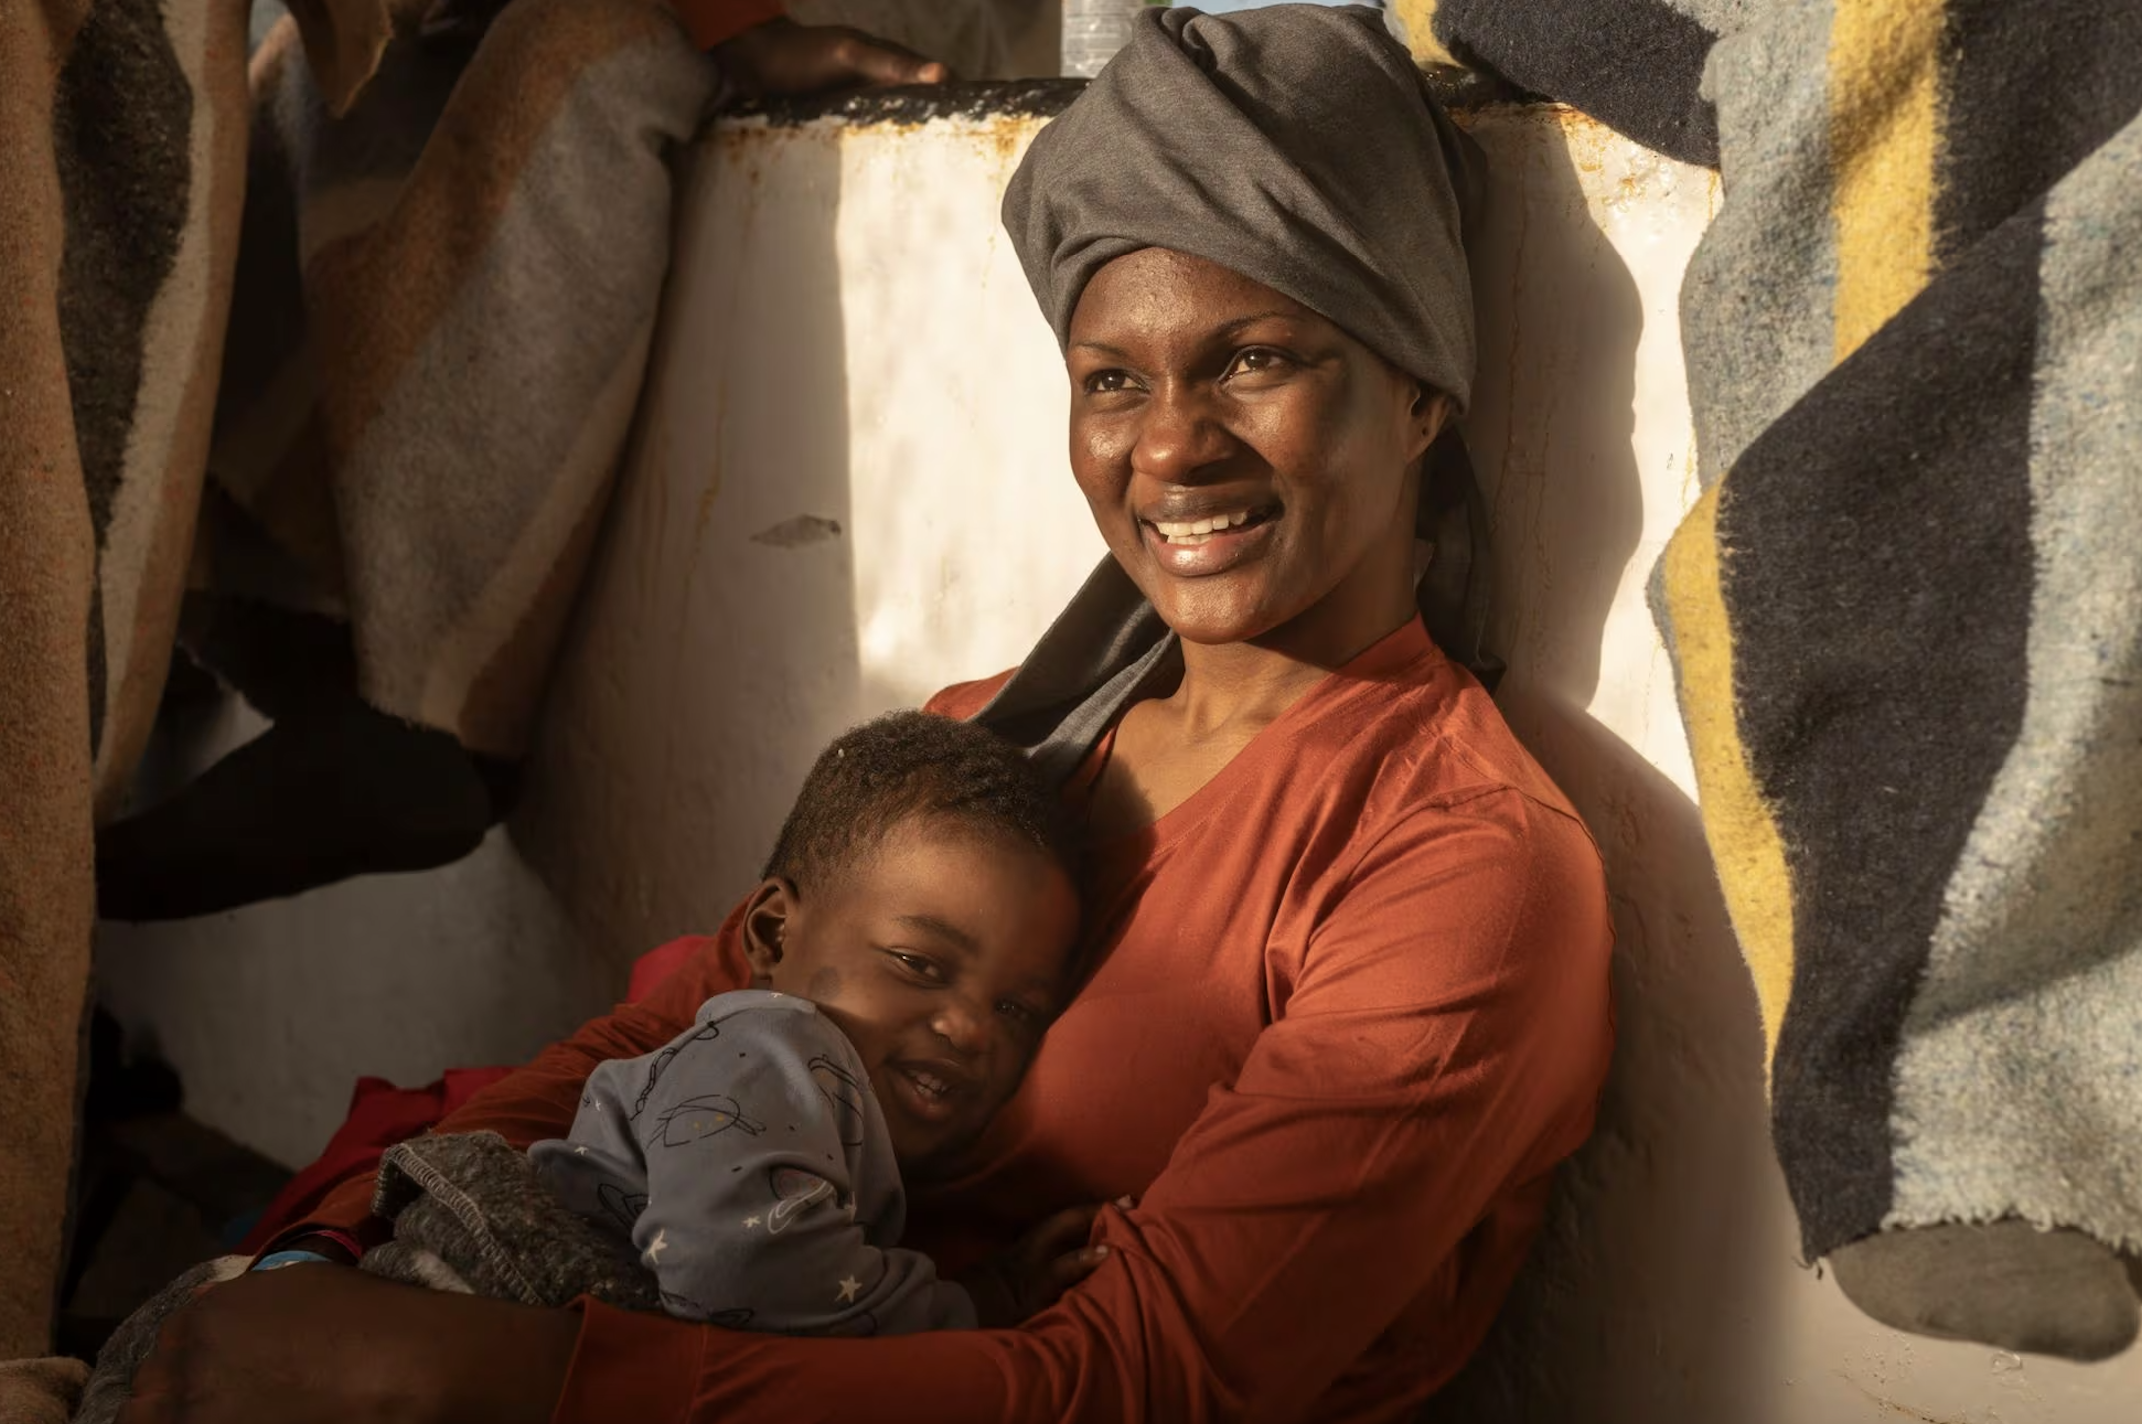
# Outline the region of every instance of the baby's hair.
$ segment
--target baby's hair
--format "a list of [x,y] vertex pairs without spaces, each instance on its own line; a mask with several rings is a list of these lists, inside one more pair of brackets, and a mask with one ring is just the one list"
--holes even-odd
[[778,838],[764,874],[787,880],[804,893],[833,879],[878,845],[897,824],[913,818],[946,819],[1035,848],[1054,860],[1076,883],[1082,862],[1079,827],[1019,749],[982,726],[919,711],[887,714],[843,733],[820,756],[811,769]]

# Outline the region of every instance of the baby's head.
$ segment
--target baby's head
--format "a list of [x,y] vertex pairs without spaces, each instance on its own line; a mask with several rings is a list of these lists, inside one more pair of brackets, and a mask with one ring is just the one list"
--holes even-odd
[[810,999],[847,1035],[865,1063],[903,1170],[922,1171],[975,1138],[1017,1088],[1046,1028],[1072,990],[1072,963],[1079,926],[1075,826],[1018,750],[982,727],[918,712],[893,714],[847,732],[823,753],[809,774],[744,917],[744,945],[760,986]]

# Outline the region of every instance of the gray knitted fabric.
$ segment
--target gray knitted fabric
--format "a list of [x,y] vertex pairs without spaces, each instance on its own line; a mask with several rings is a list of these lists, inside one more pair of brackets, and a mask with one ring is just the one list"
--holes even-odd
[[437,1289],[459,1289],[487,1297],[546,1307],[564,1307],[583,1293],[622,1309],[660,1310],[661,1304],[654,1275],[641,1265],[630,1243],[575,1214],[538,1178],[527,1157],[494,1132],[422,1136],[392,1148],[382,1160],[374,1200],[375,1214],[395,1221],[395,1243],[368,1252],[362,1264],[367,1271]]

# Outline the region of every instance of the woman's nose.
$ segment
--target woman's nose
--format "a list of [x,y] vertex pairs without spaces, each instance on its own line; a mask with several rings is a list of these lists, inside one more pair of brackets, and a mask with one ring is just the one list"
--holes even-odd
[[1217,416],[1208,390],[1201,382],[1164,382],[1146,406],[1131,457],[1133,472],[1160,483],[1181,485],[1195,483],[1200,471],[1223,460],[1235,444]]

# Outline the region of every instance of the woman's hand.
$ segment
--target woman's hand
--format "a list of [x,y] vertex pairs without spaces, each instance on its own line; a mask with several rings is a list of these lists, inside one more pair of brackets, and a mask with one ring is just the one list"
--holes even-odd
[[845,26],[805,26],[783,17],[762,23],[711,49],[730,81],[746,97],[798,97],[841,88],[938,83],[951,77],[944,64],[926,60],[899,46]]
[[1054,1304],[1066,1290],[1091,1273],[1108,1256],[1107,1246],[1086,1246],[1093,1222],[1103,1208],[1097,1205],[1069,1208],[1046,1219],[1014,1245],[988,1261],[960,1281],[975,1303],[980,1326],[988,1329],[1014,1326]]
[[575,1315],[408,1287],[337,1266],[302,1265],[245,1275],[211,1289],[166,1321],[153,1353],[138,1372],[120,1424],[531,1424],[547,1424],[562,1389],[580,1323]]

